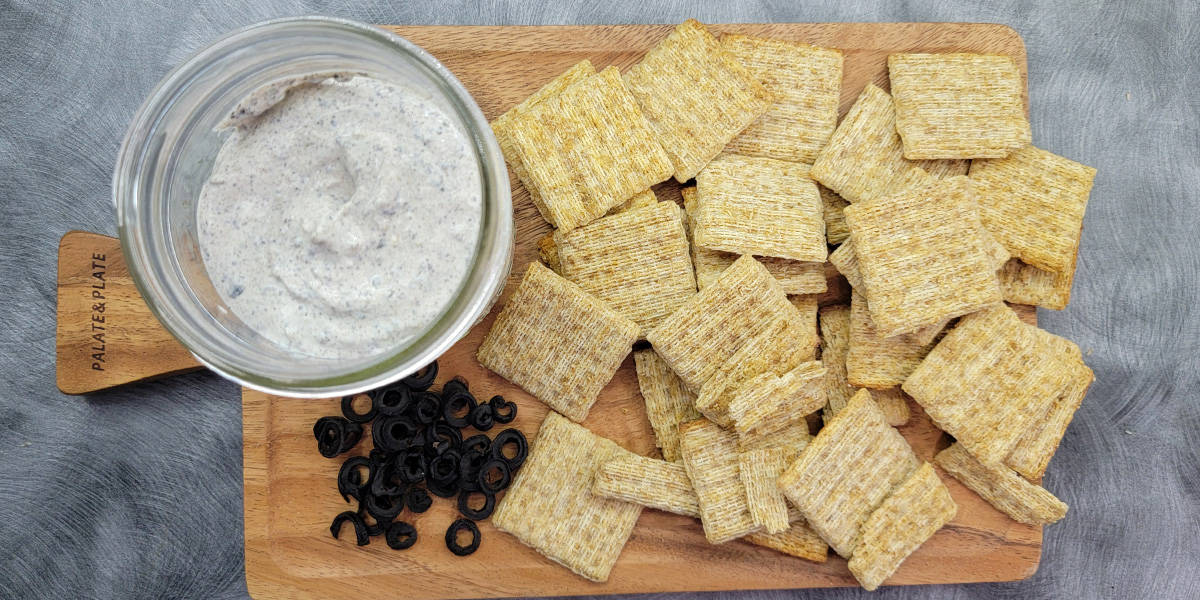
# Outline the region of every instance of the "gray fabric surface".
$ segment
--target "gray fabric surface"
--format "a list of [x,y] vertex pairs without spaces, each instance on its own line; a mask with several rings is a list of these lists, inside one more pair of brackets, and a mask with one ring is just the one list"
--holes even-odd
[[[315,12],[396,24],[522,24],[676,22],[692,15],[706,21],[972,21],[1008,23],[1025,36],[1035,144],[1099,169],[1088,210],[1073,299],[1067,311],[1041,311],[1043,327],[1077,341],[1098,377],[1045,478],[1045,485],[1072,506],[1065,522],[1046,528],[1041,568],[1030,580],[1014,583],[887,589],[873,597],[1001,598],[1200,598],[1200,414],[1200,310],[1198,305],[1200,190],[1200,5],[1195,2],[997,2],[975,7],[939,1],[710,2],[701,4],[652,0],[616,0],[578,5],[530,0],[505,4],[260,0],[233,7],[224,2],[0,1],[0,277],[7,316],[0,337],[0,598],[243,598],[240,406],[236,386],[209,374],[194,374],[83,398],[60,395],[53,384],[55,242],[69,228],[115,233],[109,183],[117,148],[130,116],[156,81],[191,52],[231,28],[271,17]],[[858,590],[719,594],[738,598],[861,597]]]

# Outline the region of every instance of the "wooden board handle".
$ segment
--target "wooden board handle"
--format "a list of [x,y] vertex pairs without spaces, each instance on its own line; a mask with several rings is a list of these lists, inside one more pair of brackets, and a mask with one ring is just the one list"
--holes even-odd
[[85,394],[137,381],[200,369],[202,365],[161,325],[145,304],[130,276],[117,238],[81,231],[71,231],[64,235],[59,243],[57,293],[56,386],[65,394]]

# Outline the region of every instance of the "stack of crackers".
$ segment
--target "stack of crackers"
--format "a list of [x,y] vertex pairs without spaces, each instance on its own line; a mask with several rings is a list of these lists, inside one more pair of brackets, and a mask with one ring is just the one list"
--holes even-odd
[[[1067,506],[1037,484],[1093,378],[1076,345],[1021,321],[1005,301],[1061,309],[1069,299],[1082,223],[1094,170],[1032,146],[1018,67],[1010,57],[972,54],[897,54],[888,58],[892,94],[869,84],[839,124],[842,52],[788,41],[727,34],[717,39],[704,25],[689,19],[626,71],[579,62],[492,123],[506,160],[553,231],[538,243],[541,262],[532,262],[477,352],[479,361],[553,408],[534,441],[529,458],[494,514],[494,525],[587,579],[605,581],[644,506],[697,518],[710,544],[741,540],[821,563],[832,547],[866,589],[875,589],[957,513],[947,474],[1019,522],[1042,524],[1061,519]],[[580,424],[634,346],[636,373],[661,456],[638,456]],[[918,457],[897,428],[908,421],[913,400],[956,441],[935,456]],[[849,303],[820,306],[829,262],[852,286]],[[671,177],[683,184],[681,206],[653,188]]]

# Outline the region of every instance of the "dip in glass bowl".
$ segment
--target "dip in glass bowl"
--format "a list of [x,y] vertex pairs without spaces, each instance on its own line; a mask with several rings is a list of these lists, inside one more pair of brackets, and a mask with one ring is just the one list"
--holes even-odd
[[344,395],[384,385],[413,372],[443,353],[491,308],[509,273],[513,240],[511,197],[504,161],[484,116],[458,80],[435,59],[408,41],[375,27],[338,19],[309,17],[265,22],[233,32],[198,53],[162,80],[134,117],[119,154],[113,184],[121,242],[133,279],[153,313],[177,339],[211,369],[246,386],[281,395],[308,397]]

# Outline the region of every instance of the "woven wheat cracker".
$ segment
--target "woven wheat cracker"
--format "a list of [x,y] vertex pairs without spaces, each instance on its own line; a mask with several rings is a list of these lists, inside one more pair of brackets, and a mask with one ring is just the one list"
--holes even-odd
[[[847,281],[853,290],[859,290],[859,294],[865,294],[865,288],[852,241],[848,239],[830,254],[830,262]],[[929,343],[943,330],[950,319],[946,319],[938,323],[921,328],[911,334],[912,338],[921,343]]]
[[1065,384],[1063,391],[1055,397],[1050,409],[1026,431],[1003,462],[1031,481],[1040,479],[1057,448],[1067,428],[1094,378],[1093,372],[1084,363],[1077,347],[1070,341],[1036,328],[1032,328],[1035,334],[1052,347],[1056,347],[1063,358],[1060,373]]
[[908,398],[899,387],[884,389],[875,389],[869,390],[884,416],[887,423],[895,428],[907,423],[911,416],[911,412],[908,403]]
[[862,524],[890,493],[893,487],[905,480],[920,464],[909,445],[895,429],[887,425],[878,407],[867,391],[861,389],[840,412],[830,420],[780,477],[779,484],[788,500],[801,511],[811,527],[842,556],[851,557]]
[[971,186],[964,176],[945,180],[937,180],[928,185],[910,187],[897,195],[849,206],[845,212],[871,316],[880,334],[885,337],[914,332],[920,329],[1001,301],[995,263],[984,249],[983,229],[971,193]]
[[[777,280],[786,294],[797,295],[819,294],[827,291],[827,282],[823,263],[817,262],[798,261],[774,257],[756,257],[773,277]],[[730,263],[737,258],[736,254],[720,253],[727,256]],[[693,246],[694,250],[699,247]]]
[[1008,261],[998,273],[999,283],[1005,301],[1018,304],[1034,305],[1057,310],[1063,310],[1069,303],[1075,268],[1074,262],[1065,272],[1059,273],[1042,270],[1024,263],[1018,259],[1014,258]]
[[[910,188],[921,188],[932,189],[935,193],[946,188],[938,186],[938,180],[962,181],[964,173],[950,174],[950,171],[943,170],[944,176],[938,177],[918,167],[912,167],[905,174],[893,181],[887,196],[896,195]],[[981,218],[971,217],[972,222],[978,221],[980,225],[979,231],[980,237],[976,241],[981,243],[980,249],[988,256],[994,269],[1000,269],[1009,259],[1011,255],[1007,249],[983,224]],[[966,179],[969,184],[967,193],[954,196],[964,202],[968,202],[969,210],[979,211],[979,201],[978,191],[970,180]]]
[[823,207],[816,184],[809,178],[807,166],[772,159],[723,154],[710,162],[697,176],[697,209],[693,217],[694,226],[692,233],[694,243],[703,248],[727,252],[784,258],[795,260],[824,262],[827,256]]
[[726,145],[725,152],[811,164],[832,133],[837,123],[843,60],[841,51],[788,41],[725,33],[721,38],[721,46],[750,71],[776,99],[769,109]]
[[[866,292],[863,284],[852,240],[848,240],[830,254],[830,261],[846,279],[853,289],[861,290],[860,295]],[[926,326],[904,336],[921,345],[930,344],[943,331],[951,319],[947,318],[934,324]]]
[[777,479],[787,465],[787,454],[782,448],[751,450],[739,455],[739,475],[745,490],[749,511],[755,524],[768,534],[782,534],[790,528],[787,503],[777,484]]
[[627,454],[603,464],[596,473],[593,485],[593,493],[602,497],[636,504],[690,517],[699,517],[699,507],[695,492],[682,464],[635,455]]
[[924,463],[905,481],[896,487],[888,498],[870,516],[863,525],[848,567],[864,589],[873,591],[895,572],[903,561],[957,514],[957,506],[930,463]]
[[900,385],[919,364],[934,346],[935,341],[923,343],[909,335],[900,335],[887,338],[880,336],[871,318],[866,299],[857,292],[852,292],[849,350],[846,359],[847,380],[851,385],[876,389],[885,389]]
[[533,187],[540,196],[545,219],[560,229],[572,229],[600,217],[611,209],[669,176],[671,167],[666,156],[633,98],[625,88],[615,67],[572,84],[560,92],[531,107],[521,118],[521,126],[510,128],[508,135]]
[[530,194],[531,200],[543,216],[551,214],[531,181],[527,170],[517,154],[510,136],[511,128],[523,126],[525,116],[532,107],[548,98],[556,95],[575,82],[580,81],[596,73],[592,64],[585,59],[550,81],[523,101],[499,117],[492,121],[491,126],[503,155],[514,173]]
[[939,427],[952,435],[983,463],[998,465],[1012,450],[1022,436],[1047,413],[1060,395],[1073,393],[1080,380],[1071,373],[1079,358],[1078,348],[1063,339],[1064,344],[1041,335],[1036,327],[1026,325],[1006,306],[998,305],[964,317],[934,348],[903,384],[902,389],[916,400]]
[[680,440],[683,462],[698,499],[701,521],[707,540],[713,544],[720,544],[743,536],[759,529],[750,514],[745,490],[740,477],[736,436],[704,418],[680,426]]
[[853,289],[863,290],[863,285],[862,278],[852,240],[848,239],[829,254],[829,261],[847,281]]
[[970,178],[976,187],[983,222],[1014,255],[1025,263],[1043,270],[1062,274],[1073,271],[1080,238],[1083,218],[1096,170],[1033,146],[1027,146],[1002,159],[977,161],[972,164]]
[[1025,115],[1022,94],[1023,84],[1016,62],[1009,56],[958,53],[936,54],[893,54],[888,57],[889,74],[896,113],[896,129],[902,140],[904,157],[910,159],[1000,158],[1030,143],[1031,137],[1030,125]]
[[[904,174],[893,180],[887,192],[878,198],[886,198],[900,194],[908,189],[920,190],[924,193],[932,193],[949,192],[956,199],[966,203],[963,208],[968,211],[978,211],[977,197],[975,188],[969,185],[960,189],[963,184],[962,174],[944,177],[955,182],[951,188],[938,184],[939,178],[934,177],[919,167],[911,167]],[[829,260],[854,288],[864,288],[853,243],[848,239],[840,247],[830,254]],[[980,248],[988,257],[991,264],[998,270],[1009,258],[1008,250],[982,224],[977,213],[969,220],[980,223],[979,236],[971,240],[980,243]],[[923,343],[928,343],[945,326],[943,325],[920,336]],[[844,220],[844,207],[842,216]]]
[[641,61],[629,68],[624,75],[624,81],[654,129],[673,166],[675,179],[682,183],[694,177],[733,138],[767,110],[775,99],[738,60],[724,50],[703,24],[690,19],[677,26],[670,35],[645,54]]
[[[822,339],[821,354],[821,361],[826,370],[824,384],[827,403],[822,412],[823,419],[827,422],[843,409],[848,401],[858,390],[847,381],[846,361],[850,346],[851,308],[843,305],[833,305],[821,308],[819,319]],[[870,390],[871,395],[884,415],[886,422],[893,427],[905,424],[910,419],[910,411],[904,394],[897,388]]]
[[940,177],[966,174],[967,161],[909,161],[904,158],[901,140],[895,129],[895,111],[891,96],[873,84],[867,85],[831,137],[829,142],[821,151],[811,169],[810,176],[851,203],[872,199],[890,192],[898,179],[905,175],[914,165]]
[[776,280],[752,257],[743,255],[722,273],[714,283],[699,292],[647,334],[646,338],[692,391],[699,391],[703,385],[743,345],[759,336],[779,317],[794,319],[797,313]]
[[801,351],[800,355],[813,359],[817,359],[817,349],[821,347],[821,331],[817,329],[817,312],[821,307],[821,294],[788,295],[786,300],[792,304],[800,314],[800,326],[796,329],[801,341],[797,345]]
[[819,307],[819,296],[815,294],[805,294],[803,295],[789,295],[788,300],[799,312],[801,326],[797,328],[797,333],[802,336],[802,341],[796,345],[802,350],[802,355],[815,358],[820,344],[820,340],[817,319]]
[[803,363],[781,375],[768,372],[755,377],[739,387],[729,406],[729,414],[740,439],[753,438],[771,434],[783,429],[825,406],[827,401],[825,393],[825,369],[819,360]]
[[577,421],[582,421],[604,385],[612,378],[638,335],[638,326],[574,284],[557,275],[539,263],[533,261],[528,268],[519,287],[506,304],[478,349],[477,358],[481,364],[524,389],[552,408]]
[[658,201],[653,189],[648,189],[633,196],[627,200],[615,206],[608,211],[607,215],[613,215],[648,206],[654,206]]
[[766,435],[749,438],[738,438],[738,452],[747,452],[762,449],[783,449],[787,454],[789,462],[805,448],[812,439],[807,421],[803,419],[793,422],[784,428]]
[[771,375],[782,374],[802,362],[812,359],[816,348],[809,343],[807,334],[802,332],[805,328],[798,313],[774,319],[762,333],[741,346],[701,388],[695,403],[696,409],[724,428],[734,425],[729,410],[731,402],[743,392],[742,387],[762,374]]
[[1067,512],[1068,506],[1045,489],[1024,479],[1006,466],[987,466],[977,460],[959,442],[939,453],[935,458],[937,465],[999,510],[1019,522],[1035,525],[1049,524],[1060,520]]
[[[829,261],[846,279],[849,284],[861,294],[866,295],[866,289],[863,282],[854,245],[852,240],[847,240],[830,254]],[[1007,259],[1007,251],[982,227],[976,240],[982,242],[982,247],[988,258],[989,264],[1002,265]],[[933,324],[922,327],[906,335],[906,338],[920,345],[930,345],[943,331],[952,318],[945,318]],[[931,182],[918,168],[911,171],[921,173],[920,182]]]
[[818,295],[818,305],[821,306],[839,304],[847,304],[850,300],[851,287],[846,279],[842,276],[831,262],[827,261],[824,266],[825,274],[828,283],[828,287],[827,291]]
[[[822,263],[801,261],[772,257],[756,257],[778,282],[786,294],[817,294],[827,291],[827,281]],[[716,280],[719,275],[738,258],[738,254],[706,249],[699,246],[692,242],[691,246],[692,258],[697,280],[698,288],[702,290]],[[696,188],[692,186],[680,189],[689,223],[689,230],[694,229],[694,217],[697,206]]]
[[826,422],[843,409],[857,389],[849,384],[846,375],[846,357],[849,349],[850,307],[842,305],[832,305],[819,309],[819,324],[821,336],[821,360],[826,372],[824,380],[827,403],[823,411],[823,417]]
[[822,564],[827,560],[829,547],[820,536],[802,520],[793,523],[785,532],[777,534],[769,534],[762,532],[757,532],[746,535],[743,539],[753,544],[773,549],[782,553]]
[[847,201],[831,190],[822,185],[818,185],[822,203],[823,217],[825,222],[827,242],[832,245],[842,244],[849,236],[849,229],[846,224],[843,212],[845,207],[849,205]]
[[557,274],[562,275],[561,266],[559,260],[557,244],[555,240],[555,232],[551,231],[539,239],[537,246],[538,250],[539,260],[547,267]]
[[554,236],[562,275],[642,327],[643,332],[650,329],[696,293],[696,286],[683,219],[684,213],[674,202],[660,202],[602,218],[587,225],[568,231],[559,230]]
[[636,373],[640,391],[645,403],[647,415],[655,435],[656,445],[660,448],[663,458],[669,461],[675,461],[680,459],[678,435],[679,424],[701,418],[700,413],[694,408],[695,397],[661,357],[652,349],[634,351]]
[[630,535],[642,510],[640,505],[602,498],[592,494],[592,480],[601,465],[632,454],[611,441],[597,435],[551,411],[544,420],[532,445],[527,459],[498,505],[490,521],[496,528],[509,533],[548,558],[593,581],[605,581]]

